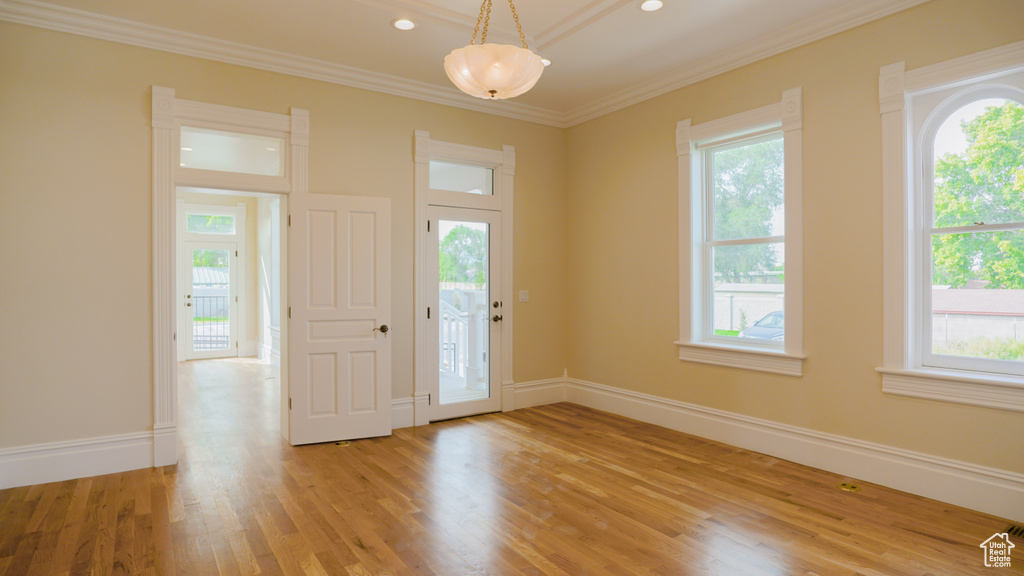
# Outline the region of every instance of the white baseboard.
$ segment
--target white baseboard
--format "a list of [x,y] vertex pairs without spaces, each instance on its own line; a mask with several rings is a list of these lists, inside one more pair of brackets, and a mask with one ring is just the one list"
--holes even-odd
[[566,380],[562,378],[519,383],[514,385],[514,407],[518,409],[566,401],[567,397]]
[[[791,461],[823,470],[1017,521],[1024,521],[1024,474],[1020,474],[784,424],[569,378],[565,385],[565,400],[574,403]],[[557,398],[553,385],[542,392],[531,392],[534,399]]]
[[239,355],[241,357],[255,357],[259,356],[261,350],[261,346],[259,342],[251,340],[244,340],[240,342]]
[[33,445],[0,450],[0,489],[54,482],[152,467],[154,463],[154,432],[141,432],[137,433],[87,439],[83,440]]
[[392,409],[391,417],[392,423],[392,430],[397,429],[410,427],[414,426],[415,413],[414,412],[415,402],[413,397],[403,398],[393,399],[391,403]]

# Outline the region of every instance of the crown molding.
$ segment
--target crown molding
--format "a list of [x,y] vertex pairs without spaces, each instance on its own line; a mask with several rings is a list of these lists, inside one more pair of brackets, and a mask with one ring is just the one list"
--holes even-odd
[[[647,82],[642,83],[568,112],[564,112],[508,101],[485,101],[466,96],[458,90],[324,61],[178,31],[30,0],[0,0],[0,20],[141,47],[321,81],[561,128],[567,128],[698,82],[930,1],[926,0],[867,0],[801,21],[778,32],[766,35]],[[597,0],[540,35],[542,42],[555,43],[622,7],[623,0]],[[422,11],[427,5],[417,0],[382,0]],[[464,19],[451,14],[434,14],[438,19],[463,26]]]
[[873,21],[925,3],[931,0],[867,0],[831,11],[821,15],[804,19],[779,31],[765,35],[682,68],[677,71],[634,86],[568,112],[563,121],[568,126],[573,126],[724,73],[854,28]]
[[486,101],[470,97],[457,90],[324,61],[168,29],[73,9],[55,6],[33,0],[5,0],[0,3],[0,20],[104,40],[321,81],[521,120],[564,128],[562,114],[541,108],[508,101]]

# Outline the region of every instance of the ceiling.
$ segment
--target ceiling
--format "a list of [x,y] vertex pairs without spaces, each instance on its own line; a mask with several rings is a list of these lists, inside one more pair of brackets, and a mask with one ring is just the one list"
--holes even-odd
[[[569,126],[763,58],[923,3],[928,0],[664,0],[664,8],[656,12],[642,12],[639,0],[516,0],[516,9],[530,48],[552,61],[535,88],[512,101],[483,101],[463,94],[450,84],[441,65],[445,54],[470,42],[480,9],[480,0],[187,0],[161,1],[119,0],[0,0],[0,19],[318,79],[559,126]],[[488,41],[517,44],[519,38],[506,0],[494,0]],[[405,32],[394,29],[390,23],[401,16],[415,21],[416,29]]]

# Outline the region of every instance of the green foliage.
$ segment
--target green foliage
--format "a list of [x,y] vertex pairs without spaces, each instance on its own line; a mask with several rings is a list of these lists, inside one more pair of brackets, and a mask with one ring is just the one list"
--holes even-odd
[[739,331],[746,329],[749,321],[745,311],[741,308],[739,316],[739,329],[737,332],[737,336]]
[[189,232],[194,233],[225,234],[233,234],[235,229],[234,224],[234,216],[228,215],[217,215],[187,214],[187,228]]
[[714,331],[715,335],[724,336],[734,336],[734,337],[739,335],[740,330],[722,330],[716,329]]
[[487,249],[486,236],[483,230],[463,225],[459,225],[452,228],[440,244],[439,265],[439,278],[441,282],[467,283],[481,286],[486,282],[487,274]]
[[[722,240],[772,236],[773,217],[783,206],[785,191],[784,164],[784,144],[781,138],[717,151],[713,155],[714,219],[714,240]],[[715,251],[715,274],[726,281],[740,282],[749,279],[748,273],[772,270],[778,268],[774,246],[765,244],[723,247]]]
[[193,267],[206,267],[223,268],[229,266],[229,253],[225,250],[193,250]]
[[[990,106],[977,118],[961,124],[969,146],[962,155],[946,154],[935,163],[935,227],[967,226],[982,222],[990,224],[1024,221],[1024,106],[1009,101],[1001,106]],[[1024,233],[1018,232],[934,235],[933,244],[933,283],[962,287],[970,280],[988,280],[988,288],[1024,289]]]
[[972,357],[1005,360],[1024,361],[1024,342],[1015,340],[1011,338],[989,338],[977,338],[966,341],[952,341],[945,347],[936,346],[934,353],[939,354]]

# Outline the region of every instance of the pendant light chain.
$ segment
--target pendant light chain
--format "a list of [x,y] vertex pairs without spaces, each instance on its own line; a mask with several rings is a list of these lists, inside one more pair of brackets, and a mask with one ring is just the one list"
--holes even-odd
[[[484,0],[481,5],[480,13],[472,36],[471,45],[475,45],[478,35],[480,35],[481,41],[481,45],[486,43],[492,6],[492,0]],[[524,49],[528,49],[528,47],[518,16],[514,3],[509,0],[509,5]],[[481,35],[480,29],[481,21],[483,24],[483,30]]]
[[481,44],[485,44],[487,36],[489,25],[489,21],[491,13],[492,4],[492,0],[486,0],[486,13],[481,40]]
[[[487,5],[489,4],[488,0],[484,0],[481,5],[480,13],[478,17],[470,45],[475,45],[479,32],[481,22],[484,20],[485,10],[486,9],[489,18],[490,7]],[[486,24],[485,26],[485,36],[486,38]]]
[[510,0],[509,0],[510,8],[521,39],[522,44],[525,49],[529,49],[521,26],[519,20],[514,3]]

